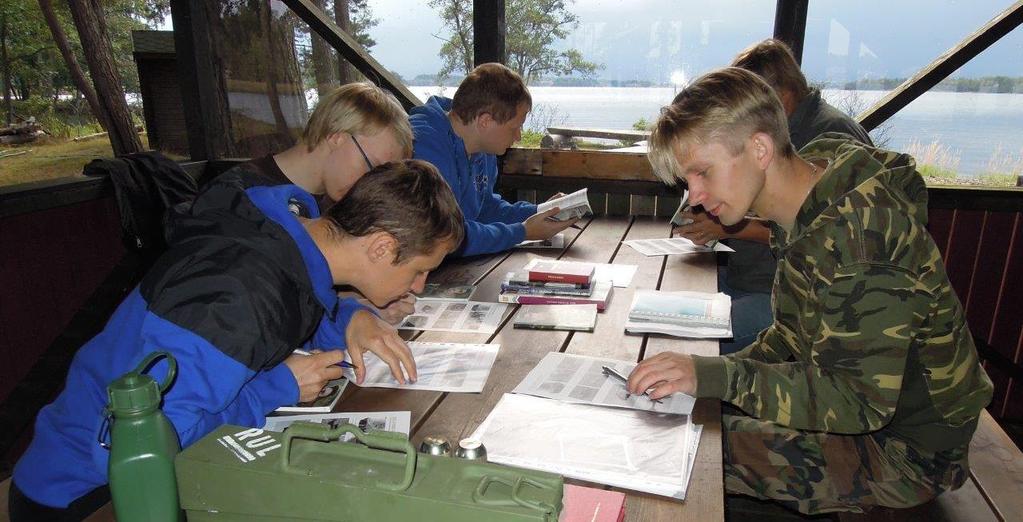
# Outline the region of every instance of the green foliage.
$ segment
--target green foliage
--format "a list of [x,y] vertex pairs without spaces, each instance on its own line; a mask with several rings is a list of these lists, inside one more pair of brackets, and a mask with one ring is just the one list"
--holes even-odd
[[542,137],[545,136],[543,132],[536,131],[527,129],[522,131],[521,138],[515,145],[519,147],[534,148],[539,148]]
[[1019,176],[1016,174],[1010,173],[990,172],[980,173],[978,177],[981,184],[985,186],[1008,187],[1015,187]]
[[[575,49],[560,51],[554,48],[556,43],[568,36],[570,30],[578,26],[578,17],[567,9],[572,0],[506,0],[506,45],[507,65],[521,75],[527,83],[549,76],[566,76],[579,73],[587,77],[604,66],[585,60],[580,52]],[[456,71],[467,73],[473,68],[472,2],[468,0],[430,0],[429,4],[438,11],[449,34],[438,53],[445,63],[438,75],[444,77]]]
[[632,124],[632,129],[642,131],[650,130],[652,124],[645,119],[641,117],[637,121]]
[[935,165],[924,165],[918,165],[918,170],[922,176],[932,182],[937,182],[937,184],[954,184],[958,176],[956,171],[943,167]]

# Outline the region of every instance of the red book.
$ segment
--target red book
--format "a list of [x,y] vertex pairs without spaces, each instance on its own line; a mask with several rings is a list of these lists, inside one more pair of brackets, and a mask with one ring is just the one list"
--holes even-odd
[[564,506],[558,522],[623,522],[625,514],[625,493],[565,484],[563,499]]
[[560,263],[556,261],[541,261],[535,263],[529,270],[529,280],[532,282],[548,282],[571,283],[582,285],[589,285],[592,280],[595,269],[593,265],[581,263]]

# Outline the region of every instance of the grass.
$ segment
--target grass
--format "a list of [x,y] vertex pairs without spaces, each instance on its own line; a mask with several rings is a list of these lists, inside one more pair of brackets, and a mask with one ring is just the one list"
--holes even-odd
[[[44,136],[35,142],[16,146],[0,145],[0,156],[14,152],[27,151],[27,153],[9,157],[0,157],[0,185],[4,186],[55,179],[66,177],[81,176],[82,168],[93,159],[113,157],[113,152],[107,136],[103,135],[74,142]],[[141,138],[144,150],[148,149],[147,135],[141,134]],[[173,159],[184,159],[178,155],[166,154]]]

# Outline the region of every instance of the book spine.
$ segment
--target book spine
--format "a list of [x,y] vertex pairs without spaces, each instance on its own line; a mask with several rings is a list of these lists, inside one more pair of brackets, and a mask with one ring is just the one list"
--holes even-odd
[[503,301],[504,294],[499,294],[499,301],[504,302],[515,302],[519,304],[596,304],[599,311],[605,310],[606,306],[606,302],[596,300],[580,298],[545,296],[525,295],[513,295],[516,301]]
[[541,272],[529,271],[529,282],[545,282],[570,283],[587,286],[591,283],[592,275],[574,274],[568,274],[549,272]]

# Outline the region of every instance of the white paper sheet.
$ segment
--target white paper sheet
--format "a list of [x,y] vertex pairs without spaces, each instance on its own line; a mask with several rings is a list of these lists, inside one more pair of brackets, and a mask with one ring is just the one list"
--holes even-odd
[[424,299],[417,299],[414,313],[404,318],[398,329],[480,333],[494,333],[500,324],[508,305],[503,303],[494,303],[470,301],[454,302],[442,300]]
[[563,249],[565,245],[565,237],[564,233],[558,233],[553,236],[545,240],[528,240],[521,242],[516,246],[520,248],[537,249]]
[[698,445],[698,436],[692,426],[689,416],[661,414],[632,410],[575,404],[518,394],[505,394],[487,418],[473,434],[473,438],[481,440],[487,449],[488,461],[553,472],[569,477],[660,495],[684,499],[690,470],[695,438]]
[[414,383],[400,384],[396,382],[387,365],[373,354],[368,352],[364,356],[366,368],[366,377],[362,384],[356,383],[353,369],[342,370],[354,386],[367,387],[474,393],[481,392],[488,378],[499,349],[499,344],[436,343],[414,341],[407,343],[415,359],[418,376],[418,380]]
[[622,243],[627,245],[647,256],[656,256],[686,254],[702,253],[707,252],[735,252],[733,249],[722,243],[718,242],[714,242],[713,246],[705,245],[698,245],[686,238],[682,237],[675,238],[664,238],[637,240],[627,240]]
[[[345,423],[351,424],[358,427],[364,431],[368,429],[389,431],[403,433],[407,436],[410,432],[411,416],[410,411],[392,411],[388,412],[348,412],[272,417],[267,417],[263,430],[281,432],[293,423],[299,421],[306,421],[329,425],[333,428]],[[349,441],[354,439],[353,435],[347,434],[341,440]]]
[[532,257],[521,270],[528,271],[537,263],[544,261],[553,261],[559,264],[563,264],[572,265],[572,264],[593,266],[595,270],[593,278],[599,281],[612,281],[613,287],[629,287],[638,267],[637,265],[588,263],[570,261],[552,260],[548,258],[536,257]]
[[622,383],[603,374],[602,365],[613,368],[626,378],[637,364],[622,361],[555,352],[550,352],[526,376],[512,392],[549,398],[568,402],[618,407],[656,412],[690,415],[696,399],[686,394],[678,393],[660,399],[662,403],[655,403],[645,395],[629,395]]

